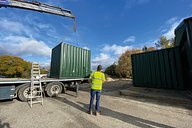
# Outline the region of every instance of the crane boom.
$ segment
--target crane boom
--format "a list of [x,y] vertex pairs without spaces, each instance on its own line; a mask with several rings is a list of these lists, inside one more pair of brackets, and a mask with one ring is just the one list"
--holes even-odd
[[0,0],[0,7],[5,7],[18,8],[23,9],[32,10],[40,12],[44,12],[46,13],[53,14],[65,17],[69,17],[70,18],[75,19],[75,17],[70,10],[65,9],[55,6],[47,4],[40,2],[34,1],[18,0]]

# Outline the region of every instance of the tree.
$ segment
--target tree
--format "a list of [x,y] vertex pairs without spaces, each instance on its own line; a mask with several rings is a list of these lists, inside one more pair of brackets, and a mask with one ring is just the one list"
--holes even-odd
[[157,50],[153,47],[149,47],[149,48],[146,46],[145,45],[142,49],[143,52],[152,51]]
[[162,49],[174,47],[174,40],[172,40],[172,41],[167,39],[165,36],[161,36],[158,42],[156,43],[155,44],[157,48],[161,48]]
[[132,70],[131,55],[134,54],[143,52],[139,49],[135,49],[131,50],[127,50],[125,53],[121,55],[118,61],[118,64],[116,68],[116,72],[119,77],[123,77],[130,78],[132,77]]
[[40,71],[41,74],[47,74],[48,72],[49,71],[45,68],[41,68]]
[[147,51],[155,51],[157,49],[154,47],[151,47],[147,48]]
[[115,77],[117,76],[116,69],[117,65],[115,63],[111,65],[105,69],[105,73],[108,75]]
[[20,58],[15,56],[0,56],[0,75],[2,75],[8,77],[22,77],[26,78],[30,76],[31,63],[23,60],[23,59]]
[[142,49],[143,52],[146,52],[148,48],[146,47],[148,46],[144,46]]
[[173,46],[177,45],[176,44],[175,38],[172,38],[170,41]]

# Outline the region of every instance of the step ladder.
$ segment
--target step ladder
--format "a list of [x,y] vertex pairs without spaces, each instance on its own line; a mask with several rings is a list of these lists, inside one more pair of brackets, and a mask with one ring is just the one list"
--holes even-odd
[[31,80],[30,93],[29,97],[30,101],[30,106],[32,109],[32,105],[36,103],[41,103],[42,106],[43,104],[43,91],[41,83],[40,71],[40,67],[38,63],[32,63],[31,74]]

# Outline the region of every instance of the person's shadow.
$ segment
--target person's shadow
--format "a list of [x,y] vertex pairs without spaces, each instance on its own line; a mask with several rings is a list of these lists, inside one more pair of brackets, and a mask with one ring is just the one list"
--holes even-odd
[[[104,107],[100,107],[101,111],[101,115],[104,116],[108,116],[122,121],[136,126],[138,127],[147,128],[159,127],[164,128],[174,128],[174,127],[163,124],[148,120],[137,117],[114,111],[110,109]],[[88,111],[88,109],[89,105],[81,102],[77,102],[77,103],[72,102],[65,98],[59,97],[54,98],[69,105],[77,109],[82,111],[83,112],[87,113]]]
[[9,123],[3,123],[0,119],[0,128],[11,128]]

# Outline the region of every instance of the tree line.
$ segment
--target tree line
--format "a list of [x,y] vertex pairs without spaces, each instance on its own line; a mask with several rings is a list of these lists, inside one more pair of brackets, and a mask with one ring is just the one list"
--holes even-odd
[[175,43],[175,41],[174,39],[170,39],[170,40],[165,37],[166,36],[161,36],[159,40],[155,43],[155,47],[149,47],[145,46],[141,49],[136,49],[128,50],[119,57],[117,65],[116,63],[114,63],[105,69],[105,74],[106,74],[112,77],[125,78],[132,78],[132,70],[131,55],[134,54],[145,52],[152,51],[159,49],[162,49],[174,47]]
[[[13,78],[30,78],[31,68],[32,63],[24,60],[22,58],[15,56],[0,56],[0,76],[3,76]],[[43,74],[47,73],[47,69],[46,71],[43,67],[41,70],[42,75]]]
[[[144,52],[152,51],[160,48],[161,49],[173,47],[175,43],[174,39],[169,40],[164,36],[162,36],[156,44],[155,42],[155,46],[157,47],[149,47],[145,46],[141,49],[136,49],[128,50],[119,57],[117,65],[116,63],[115,63],[106,68],[105,73],[110,76],[115,77],[128,78],[132,78],[132,72],[131,55],[139,53]],[[21,58],[14,56],[0,56],[0,76],[10,77],[12,78],[16,77],[23,78],[28,78],[30,77],[31,67],[31,62],[26,61]],[[41,69],[41,74],[45,74],[49,72],[44,68]]]

